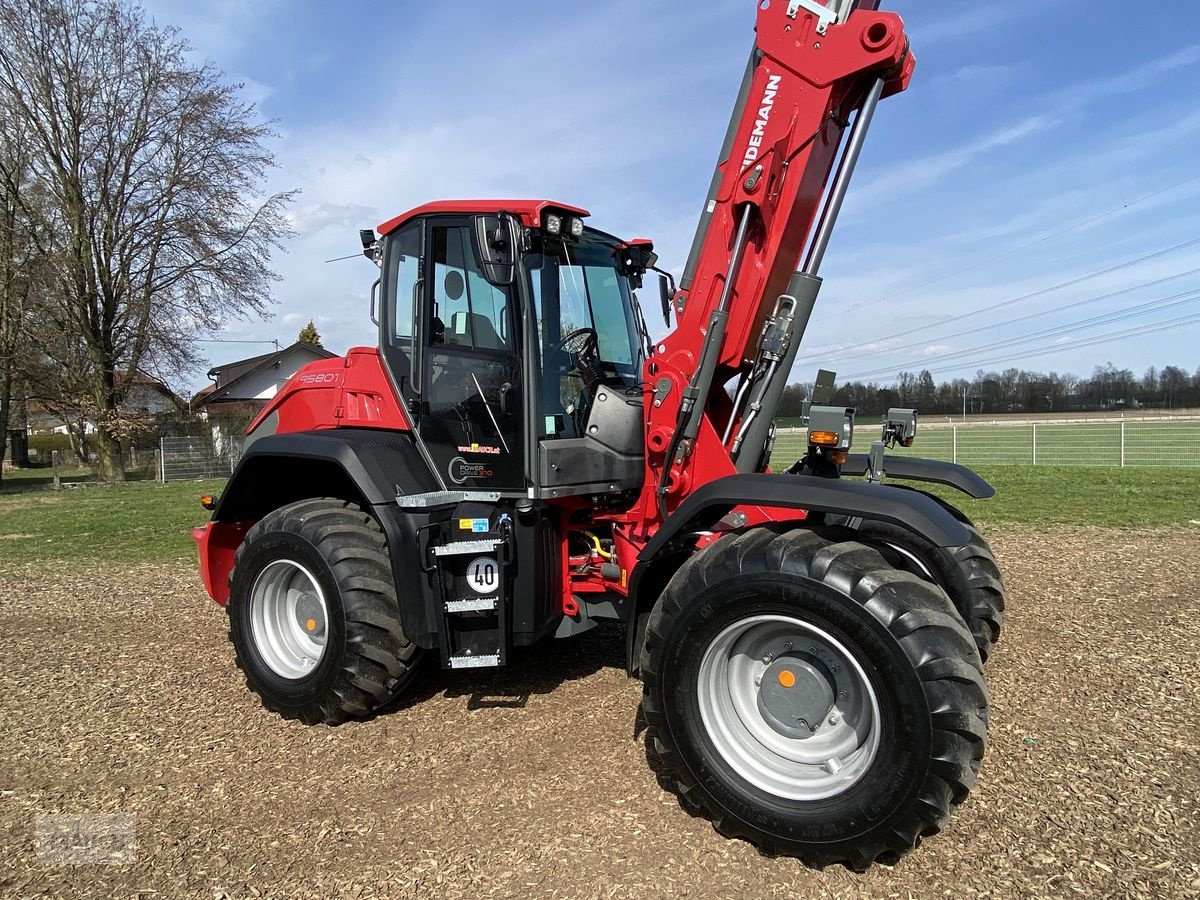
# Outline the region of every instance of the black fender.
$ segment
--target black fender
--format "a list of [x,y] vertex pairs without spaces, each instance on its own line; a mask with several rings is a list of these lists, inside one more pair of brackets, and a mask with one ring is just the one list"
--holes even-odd
[[440,490],[412,436],[403,432],[362,429],[335,429],[262,435],[250,442],[214,508],[213,522],[254,522],[276,508],[313,497],[336,497],[356,504],[377,519],[387,538],[403,627],[408,638],[426,648],[437,646],[436,630],[429,620],[426,597],[433,589],[420,565],[419,530],[427,518],[398,508],[395,497]]
[[799,509],[889,522],[915,532],[939,547],[955,547],[969,543],[970,535],[956,517],[927,495],[886,485],[800,475],[776,474],[745,474],[725,477],[705,484],[686,498],[639,553],[639,563],[654,559],[679,535],[709,527],[734,508],[741,505]]
[[625,608],[627,627],[627,667],[632,674],[637,668],[636,656],[649,604],[643,604],[638,594],[645,589],[656,597],[677,565],[655,567],[655,561],[676,557],[680,563],[691,551],[677,539],[709,528],[734,508],[742,505],[792,509],[889,522],[914,532],[940,547],[957,547],[968,543],[971,536],[962,523],[943,503],[926,494],[896,486],[803,475],[775,474],[745,474],[725,477],[703,485],[683,501],[641,551],[630,580],[629,602]]
[[214,521],[252,521],[285,503],[314,496],[334,496],[322,493],[326,486],[303,476],[321,467],[351,485],[365,504],[374,505],[393,502],[398,494],[422,493],[439,489],[412,437],[404,433],[363,429],[333,429],[265,435],[249,443],[214,509]]
[[[923,458],[884,455],[884,477],[947,485],[965,493],[975,499],[985,499],[994,496],[995,490],[988,482],[971,469],[954,463]],[[842,468],[843,474],[866,474],[868,467],[868,454],[849,454]]]

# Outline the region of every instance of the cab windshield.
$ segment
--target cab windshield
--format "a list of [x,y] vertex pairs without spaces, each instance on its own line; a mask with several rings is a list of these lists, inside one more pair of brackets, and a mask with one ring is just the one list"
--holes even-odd
[[599,353],[609,384],[633,388],[639,381],[644,352],[639,327],[640,321],[627,279],[617,271],[614,253],[618,243],[615,238],[587,228],[579,241],[565,241],[540,235],[532,253],[526,254],[526,266],[537,322],[540,370],[540,430],[543,438],[580,436],[582,423],[579,413],[590,403],[570,355],[562,349],[562,340],[580,329],[594,329]]

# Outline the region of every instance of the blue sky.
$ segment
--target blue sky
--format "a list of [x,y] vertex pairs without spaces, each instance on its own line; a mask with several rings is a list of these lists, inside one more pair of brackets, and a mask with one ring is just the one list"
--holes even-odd
[[[1136,4],[1106,0],[1009,0],[1003,3],[884,0],[904,16],[919,63],[911,88],[883,103],[822,273],[827,281],[792,380],[810,380],[818,365],[883,380],[927,365],[939,380],[1010,365],[1083,374],[1107,360],[1140,373],[1151,365],[1200,366],[1200,324],[1185,322],[1124,340],[1085,346],[1087,341],[1200,314],[1200,237],[1200,29],[1194,0]],[[357,250],[357,233],[425,200],[459,197],[548,196],[588,207],[597,226],[621,235],[654,237],[665,266],[681,270],[752,39],[754,0],[694,0],[688,3],[333,3],[304,0],[151,0],[146,6],[159,23],[179,26],[200,57],[218,64],[278,127],[273,189],[302,189],[292,212],[296,236],[276,259],[278,305],[273,320],[230,322],[220,337],[290,341],[311,316],[332,350],[376,342],[366,309],[374,269],[364,259],[323,263]],[[270,348],[228,343],[204,346],[213,364]],[[1048,328],[1056,331],[1025,343],[1017,340]]]

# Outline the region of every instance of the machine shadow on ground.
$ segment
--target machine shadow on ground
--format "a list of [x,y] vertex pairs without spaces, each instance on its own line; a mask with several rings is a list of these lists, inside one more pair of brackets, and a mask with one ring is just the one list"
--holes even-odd
[[429,653],[421,665],[422,669],[413,687],[379,710],[377,714],[384,716],[414,706],[439,695],[449,698],[468,697],[468,710],[493,709],[524,709],[532,696],[550,694],[566,682],[580,681],[606,668],[625,670],[625,629],[620,625],[606,623],[568,640],[543,642],[528,648],[515,648],[513,666],[496,669],[481,669],[473,673],[440,669],[435,652]]

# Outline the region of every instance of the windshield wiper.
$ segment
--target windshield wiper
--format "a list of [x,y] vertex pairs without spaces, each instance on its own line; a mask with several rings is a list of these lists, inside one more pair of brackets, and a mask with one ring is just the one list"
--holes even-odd
[[490,419],[503,446],[506,454],[510,452],[509,448],[490,405],[474,372],[471,375],[478,392],[484,404]]

